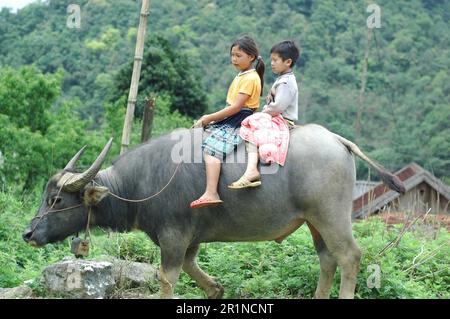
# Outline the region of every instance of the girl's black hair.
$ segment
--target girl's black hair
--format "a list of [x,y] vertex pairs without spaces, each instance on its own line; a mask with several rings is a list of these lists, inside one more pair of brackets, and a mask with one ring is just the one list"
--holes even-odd
[[251,37],[247,36],[243,36],[234,41],[230,48],[230,54],[233,47],[237,46],[243,51],[249,55],[254,55],[256,62],[255,69],[258,74],[260,78],[261,84],[261,97],[263,91],[265,66],[264,62],[262,58],[259,54],[258,48],[255,42]]

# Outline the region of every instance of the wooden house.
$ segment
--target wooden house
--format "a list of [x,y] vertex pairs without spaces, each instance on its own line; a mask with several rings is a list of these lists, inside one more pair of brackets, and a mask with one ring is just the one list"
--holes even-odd
[[391,190],[381,182],[376,183],[359,181],[355,185],[353,205],[353,218],[364,218],[372,214],[388,210],[392,212],[401,212],[424,213],[431,209],[430,214],[443,214],[450,215],[450,186],[446,185],[432,174],[415,163],[413,163],[394,173],[404,184],[407,192],[403,195]]

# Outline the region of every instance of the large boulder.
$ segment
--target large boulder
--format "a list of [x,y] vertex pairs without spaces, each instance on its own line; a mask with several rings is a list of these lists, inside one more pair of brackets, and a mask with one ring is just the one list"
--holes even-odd
[[115,288],[119,288],[123,295],[127,288],[142,288],[142,295],[137,298],[145,297],[149,298],[148,292],[145,292],[150,284],[155,284],[159,279],[159,274],[156,268],[149,264],[129,261],[113,258],[103,261],[76,259],[72,257],[66,257],[60,262],[49,266],[44,269],[42,280],[44,286],[50,294],[56,297],[69,298],[103,298],[114,297]]
[[115,281],[113,273],[113,265],[111,262],[90,260],[75,259],[70,257],[65,257],[62,261],[45,268],[43,272],[43,283],[46,288],[51,294],[65,298],[81,298],[85,299],[92,298],[105,298],[115,288]]
[[159,280],[159,274],[157,269],[153,266],[149,264],[145,263],[135,262],[118,259],[112,259],[113,267],[113,274],[117,285],[123,287],[144,287],[149,284],[155,282]]
[[26,285],[22,285],[22,286],[11,288],[0,288],[0,299],[25,299],[32,298],[33,292],[31,288]]

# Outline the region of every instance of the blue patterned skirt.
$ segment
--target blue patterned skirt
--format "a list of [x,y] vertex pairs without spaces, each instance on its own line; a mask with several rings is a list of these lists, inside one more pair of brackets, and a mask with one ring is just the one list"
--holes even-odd
[[243,120],[247,117],[253,114],[253,110],[248,108],[242,108],[239,112],[218,122],[212,124],[205,127],[206,131],[212,133],[202,142],[202,151],[223,161],[228,154],[235,150],[242,141],[241,137],[239,135],[239,129]]

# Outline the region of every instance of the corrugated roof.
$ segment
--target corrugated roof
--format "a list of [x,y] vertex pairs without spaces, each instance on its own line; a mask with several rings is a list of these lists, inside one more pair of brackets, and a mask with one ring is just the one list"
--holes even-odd
[[[391,190],[381,182],[377,182],[373,187],[366,190],[366,192],[362,193],[356,198],[354,198],[353,205],[353,216],[356,218],[360,218],[372,213],[402,195]],[[429,172],[424,169],[416,163],[412,163],[407,166],[395,173],[395,174],[404,184],[407,191],[413,188],[424,181],[432,187],[450,202],[450,187],[445,184]]]
[[378,184],[379,184],[379,182],[371,181],[365,181],[359,180],[361,181],[356,181],[355,184],[353,194],[353,199],[355,199],[357,198],[371,189]]

